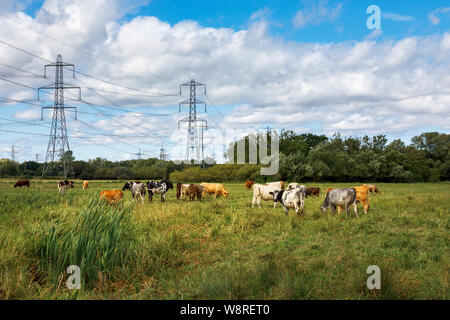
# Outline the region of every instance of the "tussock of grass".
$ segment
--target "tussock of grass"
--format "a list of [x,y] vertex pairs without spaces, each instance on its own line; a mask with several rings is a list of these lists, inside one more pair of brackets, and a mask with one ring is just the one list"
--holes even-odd
[[37,269],[43,276],[48,278],[50,282],[60,286],[60,279],[65,276],[67,265],[78,265],[82,271],[82,284],[91,287],[99,278],[100,274],[108,278],[116,268],[127,268],[135,254],[134,249],[135,240],[132,231],[130,219],[130,209],[123,207],[117,207],[106,205],[97,200],[91,200],[87,207],[80,210],[78,221],[74,224],[62,224],[57,226],[53,225],[47,230],[43,230],[40,234],[38,240],[33,247],[32,255],[38,259]]

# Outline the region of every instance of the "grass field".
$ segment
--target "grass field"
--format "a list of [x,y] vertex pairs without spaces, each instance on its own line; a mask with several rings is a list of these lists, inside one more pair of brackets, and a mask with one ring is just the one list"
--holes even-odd
[[[31,188],[14,189],[12,180],[1,179],[0,184],[0,299],[449,299],[450,183],[404,184],[377,184],[382,193],[370,196],[370,212],[364,216],[362,206],[358,205],[359,217],[322,213],[319,208],[325,195],[306,199],[304,216],[296,216],[293,210],[286,216],[280,207],[273,209],[271,202],[262,202],[261,208],[251,208],[252,194],[242,184],[224,184],[230,194],[229,199],[205,197],[203,202],[176,201],[175,190],[170,190],[163,204],[157,195],[152,203],[132,204],[130,191],[125,192],[123,203],[118,207],[104,205],[97,200],[100,189],[122,188],[123,181],[91,181],[89,190],[81,190],[81,183],[60,197],[55,181],[31,180]],[[82,273],[82,289],[69,291],[65,284],[67,278],[66,269],[71,264],[79,265]],[[381,269],[381,290],[368,290],[366,285],[368,265],[378,265]],[[349,184],[312,184],[321,188],[356,185]]]

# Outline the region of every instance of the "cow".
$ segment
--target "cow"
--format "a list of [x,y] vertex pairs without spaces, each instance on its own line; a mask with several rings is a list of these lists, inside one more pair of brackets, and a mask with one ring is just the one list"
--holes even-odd
[[320,190],[320,188],[316,187],[307,187],[306,191],[306,195],[307,197],[310,196],[319,196]]
[[73,183],[73,181],[64,180],[60,180],[58,183],[58,189],[61,194],[65,192],[66,190],[70,188],[74,188]]
[[131,191],[132,196],[133,200],[137,201],[138,197],[137,199],[138,195],[141,199],[142,201],[142,203],[144,203],[145,195],[146,190],[144,184],[140,182],[128,181],[130,182],[125,183],[124,188],[123,186],[122,191],[129,190]]
[[159,182],[155,181],[148,181],[146,185],[147,185],[147,189],[149,193],[149,202],[152,202],[153,196],[153,194],[161,194],[161,202],[165,202],[165,196],[169,189],[173,189],[173,184],[171,181],[163,179]]
[[279,201],[283,207],[284,211],[287,217],[290,208],[294,208],[298,216],[300,210],[304,215],[304,201],[306,194],[306,187],[301,186],[305,188],[295,188],[291,190],[276,190],[269,193],[273,196],[273,200],[275,203]]
[[[254,208],[255,203],[257,204],[260,209],[260,203],[261,199],[265,201],[273,200],[273,195],[271,194],[270,193],[276,190],[282,190],[277,186],[269,186],[258,184],[254,184],[253,187],[253,191],[252,208]],[[274,206],[273,207],[275,208],[278,202],[274,202]]]
[[202,197],[202,195],[204,191],[205,188],[200,184],[194,184],[196,197],[197,197],[197,200],[201,201]]
[[186,201],[186,197],[189,196],[189,200],[192,201],[194,200],[196,192],[196,188],[194,184],[182,184],[181,187],[181,198]]
[[89,186],[89,181],[85,180],[84,182],[83,180],[83,184],[82,189],[87,189]]
[[30,186],[30,180],[26,179],[28,180],[19,180],[15,183],[14,188],[19,187],[19,188],[23,186],[27,186],[28,189]]
[[176,188],[176,196],[177,200],[180,200],[181,196],[181,189],[182,183],[177,183]]
[[272,186],[276,186],[280,188],[278,189],[285,190],[285,182],[283,181],[278,181],[276,182],[268,182],[264,185]]
[[376,185],[368,184],[363,184],[362,186],[368,187],[370,193],[376,192],[374,193],[380,193],[380,192]]
[[256,181],[246,181],[245,183],[245,187],[249,190],[251,189],[255,182]]
[[[362,202],[364,209],[364,213],[367,214],[369,209],[369,188],[363,185],[364,186],[353,187],[356,191],[356,203]],[[334,190],[330,188],[329,191]],[[338,209],[342,209],[342,205],[341,207]]]
[[107,203],[119,203],[119,201],[123,198],[123,194],[122,190],[104,190],[100,192],[100,196],[99,197],[100,199],[104,199]]
[[208,193],[209,194],[214,194],[214,198],[215,198],[219,195],[224,195],[222,196],[227,197],[229,196],[229,192],[227,191],[226,190],[222,184],[218,183],[210,183],[202,182],[201,184],[204,188],[204,192]]
[[334,216],[336,208],[337,206],[339,215],[341,208],[345,208],[348,215],[350,205],[353,205],[355,214],[358,217],[356,202],[356,192],[355,188],[343,188],[341,189],[333,189],[327,192],[326,197],[323,203],[320,207],[324,213],[330,207]]

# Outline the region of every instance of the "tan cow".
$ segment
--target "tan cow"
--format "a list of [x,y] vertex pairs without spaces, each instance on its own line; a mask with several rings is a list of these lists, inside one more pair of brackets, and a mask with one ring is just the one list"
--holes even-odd
[[214,198],[215,198],[219,195],[224,195],[222,196],[227,197],[229,196],[229,192],[227,191],[226,190],[222,184],[218,183],[210,183],[202,182],[201,184],[204,188],[204,192],[208,193],[209,194],[214,194]]
[[252,208],[254,208],[255,201],[258,206],[260,209],[260,203],[261,199],[265,201],[270,201],[274,202],[274,209],[278,203],[273,201],[273,192],[276,190],[282,190],[277,186],[270,186],[258,184],[254,184],[253,187],[253,191]]
[[83,180],[83,186],[82,187],[83,189],[87,189],[89,186],[89,181],[85,180],[84,182]]
[[195,197],[196,189],[194,184],[182,184],[181,187],[181,194],[180,199],[186,200],[186,197],[189,196],[189,200],[192,201],[193,201]]

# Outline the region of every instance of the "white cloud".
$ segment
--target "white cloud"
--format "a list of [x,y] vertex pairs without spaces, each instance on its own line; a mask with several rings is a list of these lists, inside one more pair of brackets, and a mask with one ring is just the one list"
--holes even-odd
[[[92,56],[38,35],[0,16],[0,39],[52,60],[61,52],[65,61],[73,63],[85,73],[138,89],[177,94],[180,83],[193,78],[207,84],[208,96],[213,99],[219,110],[226,104],[236,108],[231,112],[222,111],[226,119],[222,119],[205,96],[198,97],[208,103],[208,114],[203,116],[208,120],[211,128],[235,128],[241,134],[269,125],[273,127],[311,128],[311,123],[319,123],[319,131],[326,134],[338,131],[351,134],[390,133],[399,135],[433,125],[449,131],[450,77],[450,33],[420,37],[410,37],[399,40],[359,41],[336,43],[313,43],[289,42],[269,36],[267,22],[262,19],[251,21],[247,29],[239,30],[203,27],[193,21],[183,21],[173,25],[162,21],[155,17],[137,17],[129,21],[121,21],[120,6],[104,1],[61,1],[47,0],[35,20],[21,12],[11,13],[12,17],[48,35],[68,42],[83,51],[92,52]],[[177,121],[185,114],[163,117],[144,116],[138,112],[126,114],[107,109],[115,114],[115,120],[105,117],[86,120],[87,115],[79,114],[79,118],[103,132],[125,136],[98,136],[91,139],[75,139],[70,144],[142,143],[159,147],[162,141],[185,141],[186,132],[177,130]],[[147,105],[147,112],[152,113],[153,108],[165,108],[170,112],[178,111],[177,106],[182,97],[151,97],[142,93],[119,88],[78,75],[76,79],[66,79],[74,84],[134,95],[115,95],[99,92],[123,109]],[[0,61],[38,73],[42,72],[44,62],[0,44]],[[1,83],[0,96],[17,97],[28,99],[35,97],[35,92],[11,84]],[[87,89],[83,89],[83,96],[87,100],[106,105],[112,105]],[[51,80],[50,76],[47,80],[30,78],[17,80],[36,88]],[[96,131],[68,119],[69,130]],[[80,104],[79,111],[99,112]],[[25,117],[32,119],[38,114],[29,110]],[[324,7],[328,13],[333,12],[321,3],[317,7]],[[316,11],[319,19],[326,15]],[[129,137],[142,134],[146,137]]]
[[374,30],[369,33],[369,34],[364,37],[365,40],[373,40],[379,38],[383,33],[382,29],[374,29]]
[[384,19],[401,22],[413,21],[414,19],[414,17],[393,13],[382,11],[381,13],[381,17]]
[[436,25],[440,23],[440,17],[439,19],[438,15],[444,15],[450,12],[450,7],[445,7],[443,8],[439,8],[431,12],[428,16],[428,17],[430,21],[433,25]]
[[324,22],[330,22],[336,20],[340,15],[342,8],[342,3],[338,3],[335,7],[328,7],[328,1],[323,0],[316,2],[307,2],[304,9],[298,11],[295,15],[293,19],[293,23],[295,28],[302,28],[309,24],[316,25],[320,24]]

